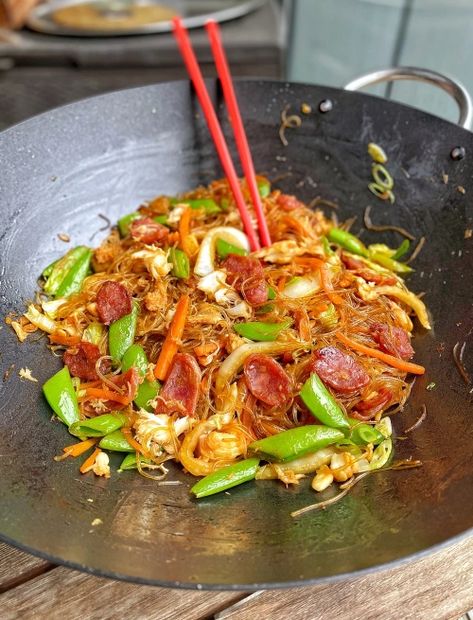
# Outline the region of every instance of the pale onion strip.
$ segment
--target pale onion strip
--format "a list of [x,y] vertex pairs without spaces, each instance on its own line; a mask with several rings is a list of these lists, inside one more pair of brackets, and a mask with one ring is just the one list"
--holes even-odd
[[426,329],[431,329],[431,325],[429,319],[426,307],[422,301],[412,292],[403,290],[396,286],[380,286],[375,288],[377,293],[391,297],[395,297],[413,309],[417,316],[422,326]]
[[201,243],[198,256],[194,268],[194,273],[199,276],[203,276],[207,275],[215,270],[215,256],[217,239],[221,239],[236,246],[248,251],[250,250],[249,242],[247,236],[240,230],[233,227],[221,226],[211,230],[206,234]]
[[263,466],[259,468],[256,475],[256,479],[277,479],[278,475],[275,466],[284,472],[291,471],[295,474],[306,474],[315,472],[321,466],[330,462],[332,455],[337,451],[332,447],[328,447],[318,450],[318,451],[288,462],[269,464]]

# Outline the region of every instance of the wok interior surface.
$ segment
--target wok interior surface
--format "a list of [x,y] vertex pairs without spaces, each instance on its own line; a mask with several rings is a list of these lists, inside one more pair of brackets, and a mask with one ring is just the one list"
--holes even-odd
[[[415,330],[416,361],[428,367],[426,375],[417,379],[408,406],[393,418],[395,432],[408,438],[396,442],[396,457],[421,459],[425,466],[411,471],[378,473],[365,479],[344,499],[327,510],[292,519],[290,512],[320,499],[309,488],[310,478],[291,490],[276,482],[257,481],[198,502],[188,495],[193,479],[175,467],[168,479],[182,481],[181,486],[160,486],[134,472],[112,473],[110,480],[79,475],[77,460],[55,463],[52,457],[72,440],[60,422],[53,422],[39,387],[60,365],[36,334],[21,345],[7,326],[0,330],[1,372],[15,366],[0,388],[0,535],[9,542],[58,561],[103,575],[170,586],[250,589],[281,586],[328,578],[400,560],[466,532],[473,526],[472,396],[452,363],[453,344],[466,341],[465,364],[471,363],[472,294],[471,285],[473,239],[465,239],[465,230],[473,227],[471,201],[473,186],[469,154],[473,152],[472,134],[422,112],[364,95],[320,87],[243,80],[236,86],[257,170],[267,175],[278,187],[308,202],[318,195],[339,203],[338,218],[359,217],[351,231],[361,232],[363,209],[371,203],[373,221],[400,225],[428,240],[408,281],[412,290],[422,292],[433,317],[433,334]],[[162,193],[171,195],[221,176],[209,135],[187,81],[119,92],[80,102],[35,118],[0,134],[0,151],[2,155],[0,266],[2,313],[23,311],[25,300],[32,299],[40,269],[70,248],[56,234],[69,233],[72,244],[97,245],[104,237],[102,213],[114,223],[119,215],[132,211],[141,201]],[[395,205],[384,204],[367,191],[372,169],[366,146],[371,140],[383,146],[389,156],[388,168],[395,179]],[[296,114],[304,101],[315,110],[294,130],[287,130],[288,145],[285,149],[277,135],[281,111],[288,103]],[[400,244],[400,236],[363,232],[363,240]],[[424,402],[429,415],[420,427],[406,436],[402,432],[416,421]],[[449,155],[452,147],[462,145],[468,150],[466,159],[454,162]],[[29,367],[39,383],[19,380],[18,370]],[[333,100],[332,112],[318,113],[318,103],[327,97]],[[214,82],[209,82],[214,98],[221,99]],[[227,135],[229,127],[220,105],[220,113]],[[115,471],[121,458],[111,457]]]

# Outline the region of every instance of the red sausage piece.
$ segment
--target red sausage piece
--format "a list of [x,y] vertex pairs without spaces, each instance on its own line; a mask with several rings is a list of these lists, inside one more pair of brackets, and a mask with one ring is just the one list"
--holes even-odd
[[284,194],[280,194],[277,200],[278,206],[280,206],[283,210],[290,211],[300,207],[304,207],[304,204],[300,201],[293,195]]
[[311,362],[310,367],[322,380],[326,384],[341,393],[348,394],[355,392],[368,384],[370,379],[368,374],[360,364],[351,356],[334,347],[325,347],[315,352]]
[[108,325],[131,312],[132,308],[132,300],[131,296],[125,287],[120,283],[113,281],[106,281],[100,288],[97,294],[96,300],[97,306],[97,310],[100,320],[103,324]]
[[93,381],[98,379],[98,376],[96,372],[96,362],[101,356],[99,348],[94,344],[84,341],[83,341],[65,352],[63,358],[64,363],[69,369],[72,376],[88,381]]
[[148,217],[144,217],[134,220],[130,225],[130,234],[134,240],[147,244],[157,243],[164,240],[169,235],[169,230],[161,224]]
[[254,354],[247,359],[244,365],[244,375],[248,387],[254,396],[266,404],[272,406],[280,406],[287,402],[291,396],[292,390],[292,383],[290,378],[279,363],[267,355],[261,354]]
[[412,359],[414,351],[411,345],[408,333],[402,328],[381,323],[376,323],[371,326],[373,339],[377,342],[381,350],[396,357],[406,360]]
[[201,373],[198,363],[192,355],[179,353],[174,356],[168,376],[163,387],[160,392],[157,402],[156,413],[165,413],[176,412],[188,415],[193,416],[195,412],[197,404],[201,379]]
[[251,305],[256,305],[267,301],[268,289],[264,277],[264,270],[259,260],[252,257],[230,254],[225,260],[223,265],[230,277],[230,281],[238,286],[240,291]]

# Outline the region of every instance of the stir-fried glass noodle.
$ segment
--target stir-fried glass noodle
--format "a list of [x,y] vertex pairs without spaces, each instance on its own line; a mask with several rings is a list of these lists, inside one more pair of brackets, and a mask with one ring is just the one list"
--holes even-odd
[[368,246],[317,211],[312,211],[295,197],[273,190],[266,178],[257,177],[273,245],[251,253],[227,182],[220,180],[176,198],[160,196],[120,219],[106,240],[95,251],[80,245],[44,270],[37,300],[18,321],[9,320],[21,340],[37,328],[47,333],[53,353],[62,357],[65,367],[45,383],[42,389],[51,407],[76,439],[57,460],[89,453],[79,471],[110,477],[109,450],[125,453],[121,470],[133,469],[159,480],[172,477],[163,463],[174,459],[199,480],[191,490],[199,498],[253,479],[280,479],[288,486],[311,474],[313,490],[320,492],[333,483],[350,481],[359,473],[385,468],[392,459],[392,427],[388,414],[403,406],[410,393],[410,375],[423,374],[424,368],[410,361],[414,354],[411,342],[414,314],[424,328],[430,328],[424,303],[406,287],[402,277],[412,269],[399,259],[401,252],[380,244]]

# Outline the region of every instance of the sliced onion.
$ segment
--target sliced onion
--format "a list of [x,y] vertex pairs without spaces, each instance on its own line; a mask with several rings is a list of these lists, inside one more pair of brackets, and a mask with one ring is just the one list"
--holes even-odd
[[374,289],[376,293],[396,298],[413,309],[417,316],[422,326],[426,329],[431,329],[431,325],[429,319],[426,307],[422,301],[412,292],[404,290],[397,286],[379,286]]
[[321,289],[321,285],[319,276],[314,274],[314,275],[296,278],[283,289],[281,296],[293,299],[311,296],[312,295]]
[[289,470],[295,474],[306,474],[315,472],[321,466],[330,462],[332,456],[337,450],[333,447],[326,447],[314,453],[306,455],[292,461],[265,465],[259,468],[256,475],[256,479],[278,479],[278,474],[276,468],[283,472]]
[[207,275],[215,270],[215,256],[217,239],[221,239],[225,241],[248,251],[250,250],[249,242],[247,236],[239,229],[232,227],[216,227],[208,232],[203,239],[201,243],[199,253],[194,268],[194,273],[199,276],[203,276]]

